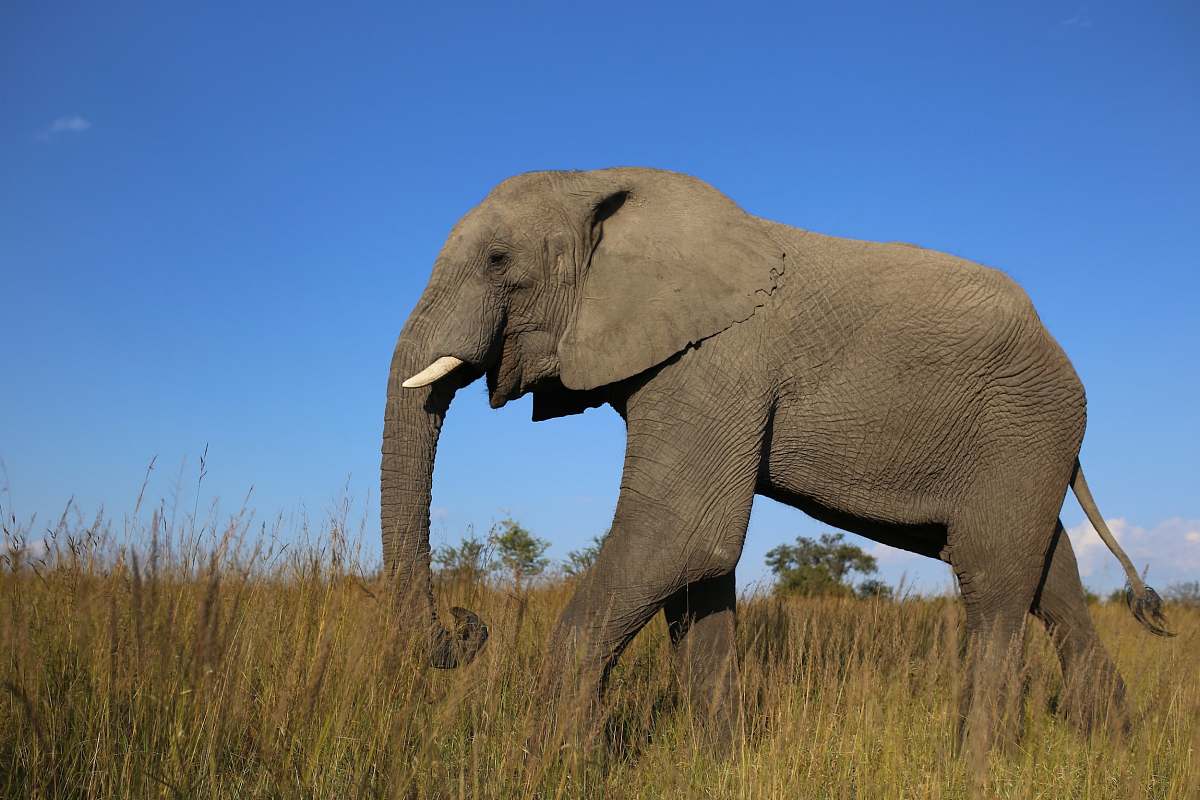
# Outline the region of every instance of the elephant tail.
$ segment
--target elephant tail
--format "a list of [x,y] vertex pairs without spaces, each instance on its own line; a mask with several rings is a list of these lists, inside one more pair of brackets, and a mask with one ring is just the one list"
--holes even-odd
[[1154,589],[1146,585],[1108,527],[1096,504],[1085,479],[1081,465],[1076,458],[1070,486],[1090,522],[1104,543],[1120,562],[1127,576],[1125,595],[1127,604],[1136,619],[1153,634],[1168,637],[1177,635],[1166,628],[1166,620],[1163,614],[1161,598]]

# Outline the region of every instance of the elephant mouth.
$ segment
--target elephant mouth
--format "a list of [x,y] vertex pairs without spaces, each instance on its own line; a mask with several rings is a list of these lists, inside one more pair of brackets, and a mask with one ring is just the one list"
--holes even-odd
[[497,409],[549,383],[557,383],[559,367],[557,355],[559,336],[542,322],[519,318],[509,322],[499,339],[489,351],[485,369],[490,406]]
[[486,375],[490,406],[494,409],[498,409],[525,393],[528,388],[524,385],[522,363],[522,350],[519,333],[509,333],[504,336],[498,355],[487,368]]

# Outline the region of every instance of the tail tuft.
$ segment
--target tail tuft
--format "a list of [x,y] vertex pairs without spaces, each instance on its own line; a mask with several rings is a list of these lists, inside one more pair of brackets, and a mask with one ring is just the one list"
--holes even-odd
[[1162,599],[1153,588],[1146,586],[1140,594],[1136,593],[1132,586],[1127,583],[1125,591],[1126,602],[1135,617],[1147,630],[1156,635],[1166,637],[1174,637],[1176,634],[1165,627],[1167,622],[1164,616]]

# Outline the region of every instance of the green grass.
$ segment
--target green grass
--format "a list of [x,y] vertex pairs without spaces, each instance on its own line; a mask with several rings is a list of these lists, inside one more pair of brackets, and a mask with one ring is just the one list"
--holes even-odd
[[[9,519],[0,582],[0,789],[4,797],[262,797],[953,798],[971,795],[972,777],[951,753],[961,611],[956,600],[748,599],[742,604],[739,634],[747,725],[743,746],[728,758],[714,755],[675,690],[663,623],[657,619],[632,645],[613,676],[601,746],[527,757],[525,741],[543,709],[532,694],[546,635],[571,591],[566,581],[536,587],[522,600],[493,585],[441,586],[438,602],[473,607],[490,623],[493,638],[473,665],[452,673],[416,668],[379,582],[363,575],[337,523],[308,548],[280,548],[268,532],[252,538],[239,517],[225,529],[191,523],[171,528],[156,514],[113,535],[104,523],[59,525],[48,553],[33,559],[16,551],[28,534]],[[1179,607],[1168,609],[1178,639],[1149,637],[1118,605],[1094,605],[1093,617],[1129,684],[1136,730],[1124,744],[1099,734],[1085,739],[1049,712],[1061,680],[1049,642],[1040,630],[1029,630],[1023,737],[992,754],[982,789],[988,796],[1056,798],[1200,798],[1200,611]]]

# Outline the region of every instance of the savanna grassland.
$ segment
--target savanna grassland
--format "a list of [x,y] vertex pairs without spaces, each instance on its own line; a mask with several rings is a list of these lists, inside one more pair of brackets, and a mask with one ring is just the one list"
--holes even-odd
[[[713,752],[675,687],[663,623],[657,619],[632,645],[613,675],[603,730],[593,748],[526,755],[525,743],[543,709],[532,692],[549,627],[571,592],[568,578],[519,590],[496,583],[458,581],[438,587],[440,604],[473,607],[491,625],[492,639],[468,668],[446,673],[416,666],[373,565],[362,566],[338,518],[299,546],[239,515],[227,522],[176,522],[160,508],[118,523],[63,520],[36,535],[6,513],[0,588],[0,795],[14,798],[107,797],[692,798],[958,798],[972,794],[972,776],[952,752],[961,611],[954,598],[887,600],[746,598],[741,607],[742,702],[747,710],[743,746],[724,758]],[[1167,612],[1180,637],[1166,641],[1147,635],[1120,604],[1096,604],[1091,611],[1129,684],[1135,724],[1128,741],[1080,736],[1052,712],[1062,682],[1050,643],[1040,629],[1028,631],[1023,736],[993,753],[981,786],[986,796],[1058,798],[1200,798],[1200,611],[1176,606]]]

